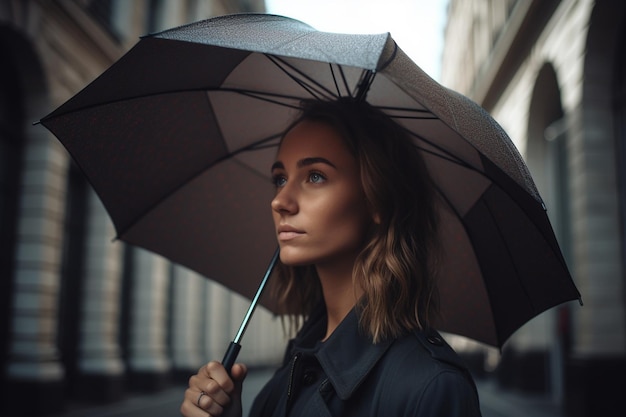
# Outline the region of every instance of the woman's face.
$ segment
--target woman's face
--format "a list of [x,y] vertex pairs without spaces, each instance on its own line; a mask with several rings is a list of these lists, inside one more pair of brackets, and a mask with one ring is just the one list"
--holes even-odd
[[362,248],[371,218],[361,186],[359,168],[356,160],[347,148],[339,134],[327,124],[305,120],[295,125],[284,137],[272,169],[272,175],[276,188],[276,194],[271,204],[280,250],[281,261],[287,265],[320,265],[325,263],[353,261]]

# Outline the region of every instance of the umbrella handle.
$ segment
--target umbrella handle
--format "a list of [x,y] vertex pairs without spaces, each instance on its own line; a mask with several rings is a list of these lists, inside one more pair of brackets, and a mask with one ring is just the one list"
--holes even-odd
[[223,365],[230,375],[232,367],[236,360],[241,348],[241,344],[231,341],[226,352],[222,361]]
[[246,330],[250,320],[256,308],[256,307],[273,269],[278,259],[280,250],[277,248],[271,260],[263,278],[249,307],[246,314],[243,319],[236,336],[230,344],[226,352],[222,361],[222,363],[229,375],[241,348],[240,342]]

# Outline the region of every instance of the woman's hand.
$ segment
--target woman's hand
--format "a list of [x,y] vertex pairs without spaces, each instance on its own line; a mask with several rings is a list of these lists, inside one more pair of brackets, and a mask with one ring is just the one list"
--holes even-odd
[[248,369],[242,364],[233,365],[230,376],[220,362],[211,361],[200,369],[197,374],[191,377],[189,381],[189,387],[186,391],[184,399],[180,409],[181,414],[186,417],[202,417],[213,416],[242,417],[241,395],[242,385]]

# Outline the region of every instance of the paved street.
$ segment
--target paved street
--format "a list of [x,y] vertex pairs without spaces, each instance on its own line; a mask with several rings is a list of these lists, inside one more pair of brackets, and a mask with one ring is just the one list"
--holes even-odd
[[483,417],[559,417],[563,416],[558,406],[549,399],[541,395],[524,395],[510,391],[506,391],[499,389],[489,382],[477,381]]
[[[136,395],[118,403],[95,407],[83,407],[79,406],[53,417],[173,417],[180,416],[179,408],[186,387],[181,385],[172,387],[153,395]],[[244,383],[243,402],[243,415],[247,416],[253,399],[258,391],[272,375],[273,370],[251,370]]]
[[[76,406],[54,417],[174,417],[180,415],[179,408],[185,387],[181,386],[172,387],[153,395],[139,395],[131,397],[118,403],[95,407],[91,406]],[[561,417],[558,408],[547,399],[541,396],[522,395],[500,390],[488,382],[478,381],[483,417]],[[244,385],[244,416],[246,416],[255,394],[272,374],[271,370],[252,370],[249,375]]]

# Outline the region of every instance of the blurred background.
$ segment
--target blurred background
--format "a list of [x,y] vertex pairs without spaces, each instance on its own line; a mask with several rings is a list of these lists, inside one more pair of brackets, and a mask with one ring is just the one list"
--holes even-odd
[[[479,102],[504,127],[526,159],[544,200],[562,249],[585,305],[566,303],[539,316],[517,331],[501,351],[450,334],[445,337],[466,360],[480,387],[540,398],[562,416],[625,416],[626,407],[626,275],[625,271],[626,201],[626,2],[619,0],[429,0],[314,1],[280,0],[0,0],[0,358],[2,415],[49,415],[82,404],[116,404],[131,395],[180,387],[208,359],[220,359],[247,309],[247,300],[186,269],[157,256],[114,240],[115,232],[102,205],[62,147],[44,127],[33,124],[83,88],[134,45],[143,34],[218,15],[242,12],[276,13],[298,18],[321,30],[357,33],[390,32],[401,48],[438,82]],[[248,330],[240,359],[254,369],[268,369],[280,363],[286,341],[280,321],[260,307]]]

